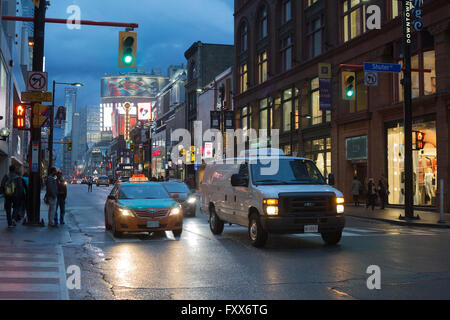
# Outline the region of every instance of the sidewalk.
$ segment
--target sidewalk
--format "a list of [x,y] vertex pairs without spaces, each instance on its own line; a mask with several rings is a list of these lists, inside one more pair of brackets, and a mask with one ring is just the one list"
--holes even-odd
[[[68,226],[59,226],[55,228],[49,228],[46,223],[45,227],[37,226],[26,226],[20,221],[15,228],[7,228],[6,214],[3,208],[3,201],[0,199],[0,300],[7,299],[32,299],[63,300],[68,299],[66,284],[66,276],[63,252],[61,245],[71,241]],[[47,207],[44,203],[41,207],[41,217],[47,222]]]
[[404,210],[396,208],[386,208],[383,210],[375,208],[374,212],[370,208],[366,209],[364,204],[356,208],[353,204],[345,204],[345,214],[349,216],[367,219],[377,220],[399,225],[404,225],[422,227],[445,228],[450,228],[450,214],[446,213],[444,216],[445,223],[437,223],[440,219],[440,214],[436,212],[414,210],[414,215],[420,217],[420,219],[406,220],[399,219],[399,216],[404,216]]

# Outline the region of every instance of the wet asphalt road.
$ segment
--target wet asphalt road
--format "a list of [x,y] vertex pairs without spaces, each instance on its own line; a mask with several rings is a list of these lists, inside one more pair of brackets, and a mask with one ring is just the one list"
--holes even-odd
[[[395,226],[385,223],[348,217],[345,232],[339,245],[330,247],[325,245],[319,235],[271,235],[264,249],[253,248],[249,243],[246,228],[226,225],[222,236],[214,236],[209,229],[207,217],[198,211],[195,218],[185,218],[182,236],[176,240],[171,232],[153,235],[129,235],[116,239],[104,229],[104,204],[111,187],[93,187],[93,192],[88,194],[86,185],[70,185],[67,203],[67,226],[70,231],[70,241],[63,245],[66,268],[70,265],[81,266],[82,277],[81,290],[72,290],[68,293],[71,299],[186,299],[190,300],[219,299],[245,300],[252,299],[450,299],[450,230],[416,228]],[[378,265],[381,271],[381,289],[368,290],[366,282],[369,276],[366,272],[369,265]]]

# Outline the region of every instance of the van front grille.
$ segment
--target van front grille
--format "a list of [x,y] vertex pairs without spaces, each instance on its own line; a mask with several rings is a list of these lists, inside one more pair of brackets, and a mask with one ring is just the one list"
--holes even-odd
[[336,215],[336,210],[335,199],[336,197],[334,193],[280,193],[279,196],[280,215],[285,216],[308,217],[317,217],[331,215]]

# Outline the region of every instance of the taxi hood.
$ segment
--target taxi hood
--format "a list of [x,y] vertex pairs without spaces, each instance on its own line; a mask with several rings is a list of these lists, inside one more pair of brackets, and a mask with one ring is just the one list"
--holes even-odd
[[301,185],[262,185],[254,186],[255,189],[263,193],[264,198],[278,198],[279,193],[290,192],[303,192],[307,193],[314,192],[334,192],[337,197],[343,197],[343,195],[340,191],[333,187],[329,185],[323,184],[324,185],[316,184],[305,184]]
[[165,198],[163,199],[119,199],[118,201],[118,205],[125,208],[132,209],[137,209],[158,208],[171,208],[177,206],[178,204],[176,201],[170,198]]

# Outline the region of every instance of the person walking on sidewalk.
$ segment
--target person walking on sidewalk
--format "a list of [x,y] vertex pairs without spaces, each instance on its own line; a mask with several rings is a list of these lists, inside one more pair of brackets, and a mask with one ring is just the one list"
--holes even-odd
[[370,205],[372,207],[372,211],[373,211],[376,203],[377,196],[377,192],[376,187],[374,183],[372,178],[370,178],[368,183],[367,198],[367,203],[366,207],[367,209]]
[[49,172],[49,176],[47,177],[46,184],[46,193],[45,198],[46,198],[45,202],[47,203],[49,207],[48,212],[48,226],[52,227],[56,226],[54,223],[55,218],[56,204],[58,192],[58,188],[56,174],[56,168],[52,167]]
[[57,177],[58,193],[57,197],[57,201],[55,213],[55,217],[54,221],[56,226],[58,223],[58,207],[60,211],[60,217],[59,222],[62,226],[63,225],[65,224],[64,220],[65,212],[65,202],[67,195],[67,188],[66,183],[63,178],[62,176],[62,172],[58,170],[56,175]]
[[387,190],[381,178],[378,183],[378,194],[380,201],[380,206],[383,211],[385,207],[387,202]]
[[362,185],[360,181],[358,180],[357,176],[354,176],[351,187],[351,191],[353,196],[354,203],[355,201],[355,206],[359,206],[359,196],[362,190]]
[[[18,217],[20,206],[19,202],[20,196],[23,192],[23,185],[22,180],[17,174],[16,166],[12,165],[9,168],[9,173],[3,177],[1,184],[1,189],[5,199],[4,202],[4,208],[6,212],[7,218],[8,227],[10,228],[16,226],[16,221]],[[11,209],[13,209],[13,213],[11,217]]]

